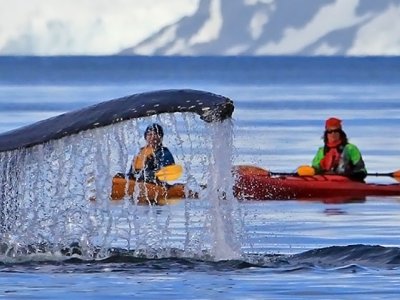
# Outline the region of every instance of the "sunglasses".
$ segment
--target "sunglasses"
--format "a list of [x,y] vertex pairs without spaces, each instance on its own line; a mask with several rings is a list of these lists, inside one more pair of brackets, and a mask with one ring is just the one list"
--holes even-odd
[[326,133],[330,134],[333,133],[340,133],[341,131],[341,129],[335,129],[331,130],[326,130]]

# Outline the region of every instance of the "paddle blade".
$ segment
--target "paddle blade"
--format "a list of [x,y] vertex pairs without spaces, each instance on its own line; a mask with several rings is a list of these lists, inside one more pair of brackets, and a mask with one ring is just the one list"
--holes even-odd
[[392,173],[392,177],[398,181],[399,183],[400,181],[400,170],[396,171]]
[[297,168],[297,174],[300,176],[313,176],[315,175],[315,171],[313,167],[306,165],[302,165]]
[[183,171],[183,167],[181,165],[173,164],[175,165],[170,165],[162,168],[158,171],[155,174],[158,179],[162,181],[173,181],[179,179],[182,175]]

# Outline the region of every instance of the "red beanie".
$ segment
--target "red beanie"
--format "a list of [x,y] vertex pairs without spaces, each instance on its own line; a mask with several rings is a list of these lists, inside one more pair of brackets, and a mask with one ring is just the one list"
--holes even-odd
[[338,128],[342,128],[342,124],[341,126],[342,120],[339,119],[334,117],[330,117],[332,118],[327,119],[325,123],[325,128],[331,127]]

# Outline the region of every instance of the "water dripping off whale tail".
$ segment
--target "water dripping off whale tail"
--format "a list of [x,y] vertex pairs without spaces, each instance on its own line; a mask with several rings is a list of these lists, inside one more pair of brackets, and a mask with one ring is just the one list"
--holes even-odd
[[[23,253],[22,247],[32,247],[41,251],[59,252],[67,245],[80,245],[80,251],[87,256],[101,257],[103,250],[118,247],[122,249],[177,249],[192,253],[199,249],[199,240],[218,246],[197,225],[201,223],[214,223],[205,212],[202,219],[196,216],[196,226],[185,228],[183,234],[170,227],[170,219],[176,216],[157,215],[153,210],[146,213],[127,202],[115,207],[109,202],[110,188],[110,176],[126,163],[130,148],[139,146],[143,139],[141,124],[156,121],[172,132],[167,138],[182,153],[195,152],[188,154],[179,154],[178,159],[200,174],[206,173],[218,157],[210,156],[210,147],[226,135],[222,134],[212,141],[214,126],[231,119],[234,108],[233,101],[226,97],[205,91],[186,89],[173,90],[163,90],[136,94],[104,102],[38,122],[0,135],[0,233],[3,242],[12,253]],[[192,125],[196,122],[212,133],[198,138],[199,129]],[[185,213],[182,218],[187,218],[184,223],[191,224],[190,213]],[[94,196],[98,201],[94,204],[87,200]],[[168,232],[180,239],[165,237]],[[189,173],[187,183],[195,181]],[[189,137],[193,130],[196,138]],[[200,164],[208,165],[198,170]],[[198,116],[203,122],[198,123]],[[204,153],[198,152],[204,148]],[[192,240],[192,236],[199,237]]]

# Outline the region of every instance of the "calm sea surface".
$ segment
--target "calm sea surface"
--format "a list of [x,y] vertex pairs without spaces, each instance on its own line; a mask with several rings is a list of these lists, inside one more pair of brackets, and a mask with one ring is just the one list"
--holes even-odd
[[[137,206],[133,204],[87,206],[80,198],[47,188],[53,197],[27,193],[25,207],[12,230],[2,234],[0,245],[0,297],[7,299],[148,299],[359,299],[397,299],[400,286],[400,198],[368,198],[357,203],[330,204],[319,201],[312,202],[298,201],[237,202],[232,199],[231,207],[215,206],[213,193],[197,202],[186,200],[167,206]],[[101,102],[137,93],[162,89],[185,88],[205,90],[229,97],[234,101],[235,107],[231,128],[221,127],[233,141],[219,152],[231,154],[233,164],[251,164],[275,171],[292,172],[298,165],[309,164],[321,142],[324,120],[332,115],[342,118],[349,140],[361,148],[369,172],[391,172],[400,169],[400,136],[398,132],[400,121],[400,58],[213,58],[149,58],[117,57],[56,57],[52,58],[0,57],[0,133]],[[192,152],[178,155],[179,160],[197,164],[197,150],[207,148],[208,138],[201,135],[202,125],[195,126],[190,146],[176,146],[173,127],[183,123],[192,126],[198,120],[175,117],[149,119],[163,122],[169,134],[166,144],[176,152]],[[54,182],[53,167],[65,170],[75,177],[80,176],[67,164],[42,169],[30,189]],[[90,184],[81,183],[70,193],[85,194]],[[394,183],[394,179],[367,177],[368,182]],[[64,149],[66,154],[78,161],[85,154]],[[65,152],[61,152],[49,157],[55,162]],[[131,125],[143,129],[147,120]],[[72,182],[60,173],[60,183]],[[54,244],[62,245],[58,252],[51,250]],[[216,162],[215,169],[224,169],[224,165]]]

